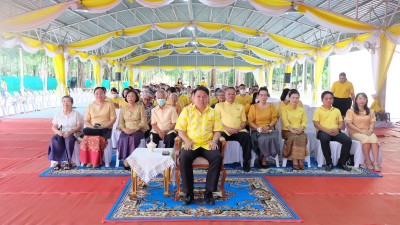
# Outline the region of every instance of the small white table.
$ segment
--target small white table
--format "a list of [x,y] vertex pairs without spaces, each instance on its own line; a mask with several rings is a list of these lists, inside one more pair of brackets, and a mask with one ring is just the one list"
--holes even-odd
[[[138,182],[137,179],[138,177],[141,184],[141,180],[146,183],[150,182],[151,179],[155,177],[159,174],[163,173],[164,177],[164,196],[168,198],[168,190],[171,183],[171,171],[175,166],[175,150],[172,148],[155,148],[152,153],[148,148],[136,148],[134,152],[126,159],[131,168],[132,180],[132,197],[136,199],[136,194]],[[168,151],[170,155],[162,155],[162,151]]]

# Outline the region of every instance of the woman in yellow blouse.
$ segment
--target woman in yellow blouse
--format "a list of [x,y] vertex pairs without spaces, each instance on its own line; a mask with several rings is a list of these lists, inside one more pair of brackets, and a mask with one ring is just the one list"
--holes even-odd
[[[350,138],[357,140],[362,144],[362,148],[366,161],[366,167],[369,169],[373,169],[379,172],[381,170],[378,164],[379,142],[377,137],[373,132],[375,125],[376,119],[375,114],[373,110],[369,109],[368,104],[368,99],[366,93],[357,93],[355,100],[356,104],[355,104],[353,109],[349,109],[346,114],[346,123],[350,130]],[[371,149],[374,160],[373,164],[372,164],[369,153]]]
[[277,114],[273,103],[267,103],[268,95],[268,90],[265,88],[260,88],[258,95],[259,102],[250,106],[248,116],[248,120],[249,124],[252,129],[251,137],[253,148],[258,155],[264,168],[267,167],[266,158],[270,156],[275,157],[279,151],[278,132],[274,128],[277,121]]
[[143,105],[136,103],[139,101],[139,97],[135,91],[131,90],[127,92],[125,99],[128,104],[121,109],[118,122],[117,129],[122,131],[120,135],[119,139],[117,143],[118,155],[118,160],[124,160],[124,165],[125,169],[129,169],[129,166],[125,160],[139,145],[142,138],[144,138],[144,133],[148,128],[147,118],[145,110]]
[[300,95],[298,91],[292,88],[289,95],[289,104],[283,107],[282,112],[282,138],[285,139],[283,150],[283,154],[282,154],[284,158],[291,158],[293,161],[293,168],[297,170],[301,169],[304,170],[305,168],[303,162],[305,156],[309,155],[306,147],[307,143],[307,137],[304,133],[307,123],[307,116],[304,108],[298,105],[299,101]]
[[[107,141],[111,136],[111,131],[114,124],[116,120],[116,113],[113,104],[105,100],[106,89],[103,87],[98,87],[94,89],[95,101],[89,105],[85,112],[84,121],[86,127],[82,130],[85,135],[80,145],[80,159],[81,163],[87,164],[87,167],[97,167],[102,164],[102,162],[104,151],[108,143]],[[106,161],[106,167],[110,166]]]
[[[292,90],[288,88],[284,88],[286,89],[283,89],[280,99],[282,99],[276,105],[276,109],[278,117],[279,119],[282,115],[282,109],[289,104],[289,96],[291,91]],[[301,100],[299,100],[297,105],[301,107],[303,107]],[[291,89],[294,90],[298,91],[295,89]]]
[[176,93],[171,93],[169,96],[170,101],[169,105],[173,106],[176,110],[177,111],[177,115],[179,116],[182,110],[182,107],[178,104],[178,100],[179,100]]

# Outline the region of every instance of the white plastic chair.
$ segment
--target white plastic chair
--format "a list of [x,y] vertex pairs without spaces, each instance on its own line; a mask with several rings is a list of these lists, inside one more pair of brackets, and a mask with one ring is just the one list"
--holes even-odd
[[[243,153],[242,148],[239,142],[237,141],[226,141],[225,151],[224,160],[224,164],[228,164],[238,162],[242,163],[241,164],[242,167],[243,165]],[[252,149],[251,154],[250,167],[254,167],[254,163],[256,158],[257,158],[257,155]],[[278,161],[278,165],[279,167],[279,163]]]

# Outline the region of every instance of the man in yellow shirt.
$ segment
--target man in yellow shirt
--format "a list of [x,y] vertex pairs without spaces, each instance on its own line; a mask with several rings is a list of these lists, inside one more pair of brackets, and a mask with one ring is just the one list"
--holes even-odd
[[204,77],[202,77],[202,79],[199,85],[207,88],[207,84]]
[[157,144],[157,147],[160,140],[164,140],[163,141],[165,145],[165,148],[174,148],[174,140],[176,136],[175,129],[174,130],[177,120],[178,116],[175,108],[169,105],[166,105],[166,93],[164,90],[156,91],[156,100],[159,105],[151,110],[151,123],[152,127],[151,134],[153,138],[153,142]]
[[244,106],[236,102],[235,101],[235,90],[232,86],[226,89],[225,95],[226,101],[221,103],[216,104],[215,110],[219,112],[224,129],[224,131],[221,135],[228,141],[231,140],[238,141],[242,147],[243,155],[243,169],[246,173],[250,171],[251,147],[251,138],[249,134],[245,128],[246,124],[246,119],[245,110]]
[[243,84],[242,83],[239,87],[239,93],[236,97],[235,99],[237,102],[245,107],[245,112],[247,116],[250,106],[250,105],[252,101],[252,97],[246,93],[246,86]]
[[215,108],[216,104],[220,103],[225,102],[226,98],[225,100],[225,91],[222,89],[218,89],[216,92],[216,96],[217,102],[213,104],[210,103],[211,107],[211,108]]
[[331,92],[334,93],[334,98],[333,107],[338,108],[340,111],[343,118],[345,117],[347,110],[351,108],[352,104],[355,100],[355,98],[353,84],[347,80],[346,75],[343,71],[339,76],[339,81],[334,82],[331,88]]
[[215,201],[213,197],[212,192],[216,191],[222,163],[222,156],[221,151],[219,151],[218,141],[221,135],[223,128],[219,113],[208,106],[209,96],[209,92],[207,88],[201,86],[193,90],[193,104],[190,105],[184,108],[179,116],[177,123],[175,127],[184,143],[180,153],[180,170],[182,177],[183,192],[186,194],[182,202],[183,205],[188,205],[194,200],[193,187],[193,170],[192,163],[199,155],[207,159],[209,163],[209,167],[206,180],[206,189],[204,197],[206,203],[210,205],[214,205]]
[[332,106],[333,100],[333,92],[326,91],[322,93],[321,97],[323,105],[315,110],[313,116],[313,122],[315,127],[318,131],[317,133],[317,137],[320,141],[322,150],[325,158],[326,163],[325,170],[330,172],[333,168],[330,145],[330,141],[336,141],[342,144],[341,152],[340,157],[338,161],[337,167],[347,171],[351,171],[351,168],[346,165],[346,161],[348,160],[350,154],[350,150],[352,143],[351,139],[345,134],[340,131],[345,128],[344,126],[343,119],[338,109]]

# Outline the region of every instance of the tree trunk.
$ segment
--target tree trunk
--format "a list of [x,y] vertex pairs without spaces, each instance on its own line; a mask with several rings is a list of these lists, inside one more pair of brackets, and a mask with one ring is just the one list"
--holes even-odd
[[78,59],[77,74],[77,87],[80,88],[85,88],[85,82],[86,74],[84,70],[84,63],[83,63],[79,60]]
[[107,80],[112,77],[109,75],[111,74],[110,67],[109,69],[107,65],[104,66],[103,75],[103,80]]
[[303,90],[306,91],[307,89],[307,81],[306,83],[307,77],[307,65],[306,61],[304,61],[303,68],[303,74],[302,78],[303,76],[302,82]]
[[210,86],[215,86],[217,82],[217,72],[215,68],[213,68],[211,72],[211,82]]
[[298,80],[299,76],[300,68],[298,63],[296,63],[296,76],[295,87],[293,87],[297,89],[298,83],[299,81]]

